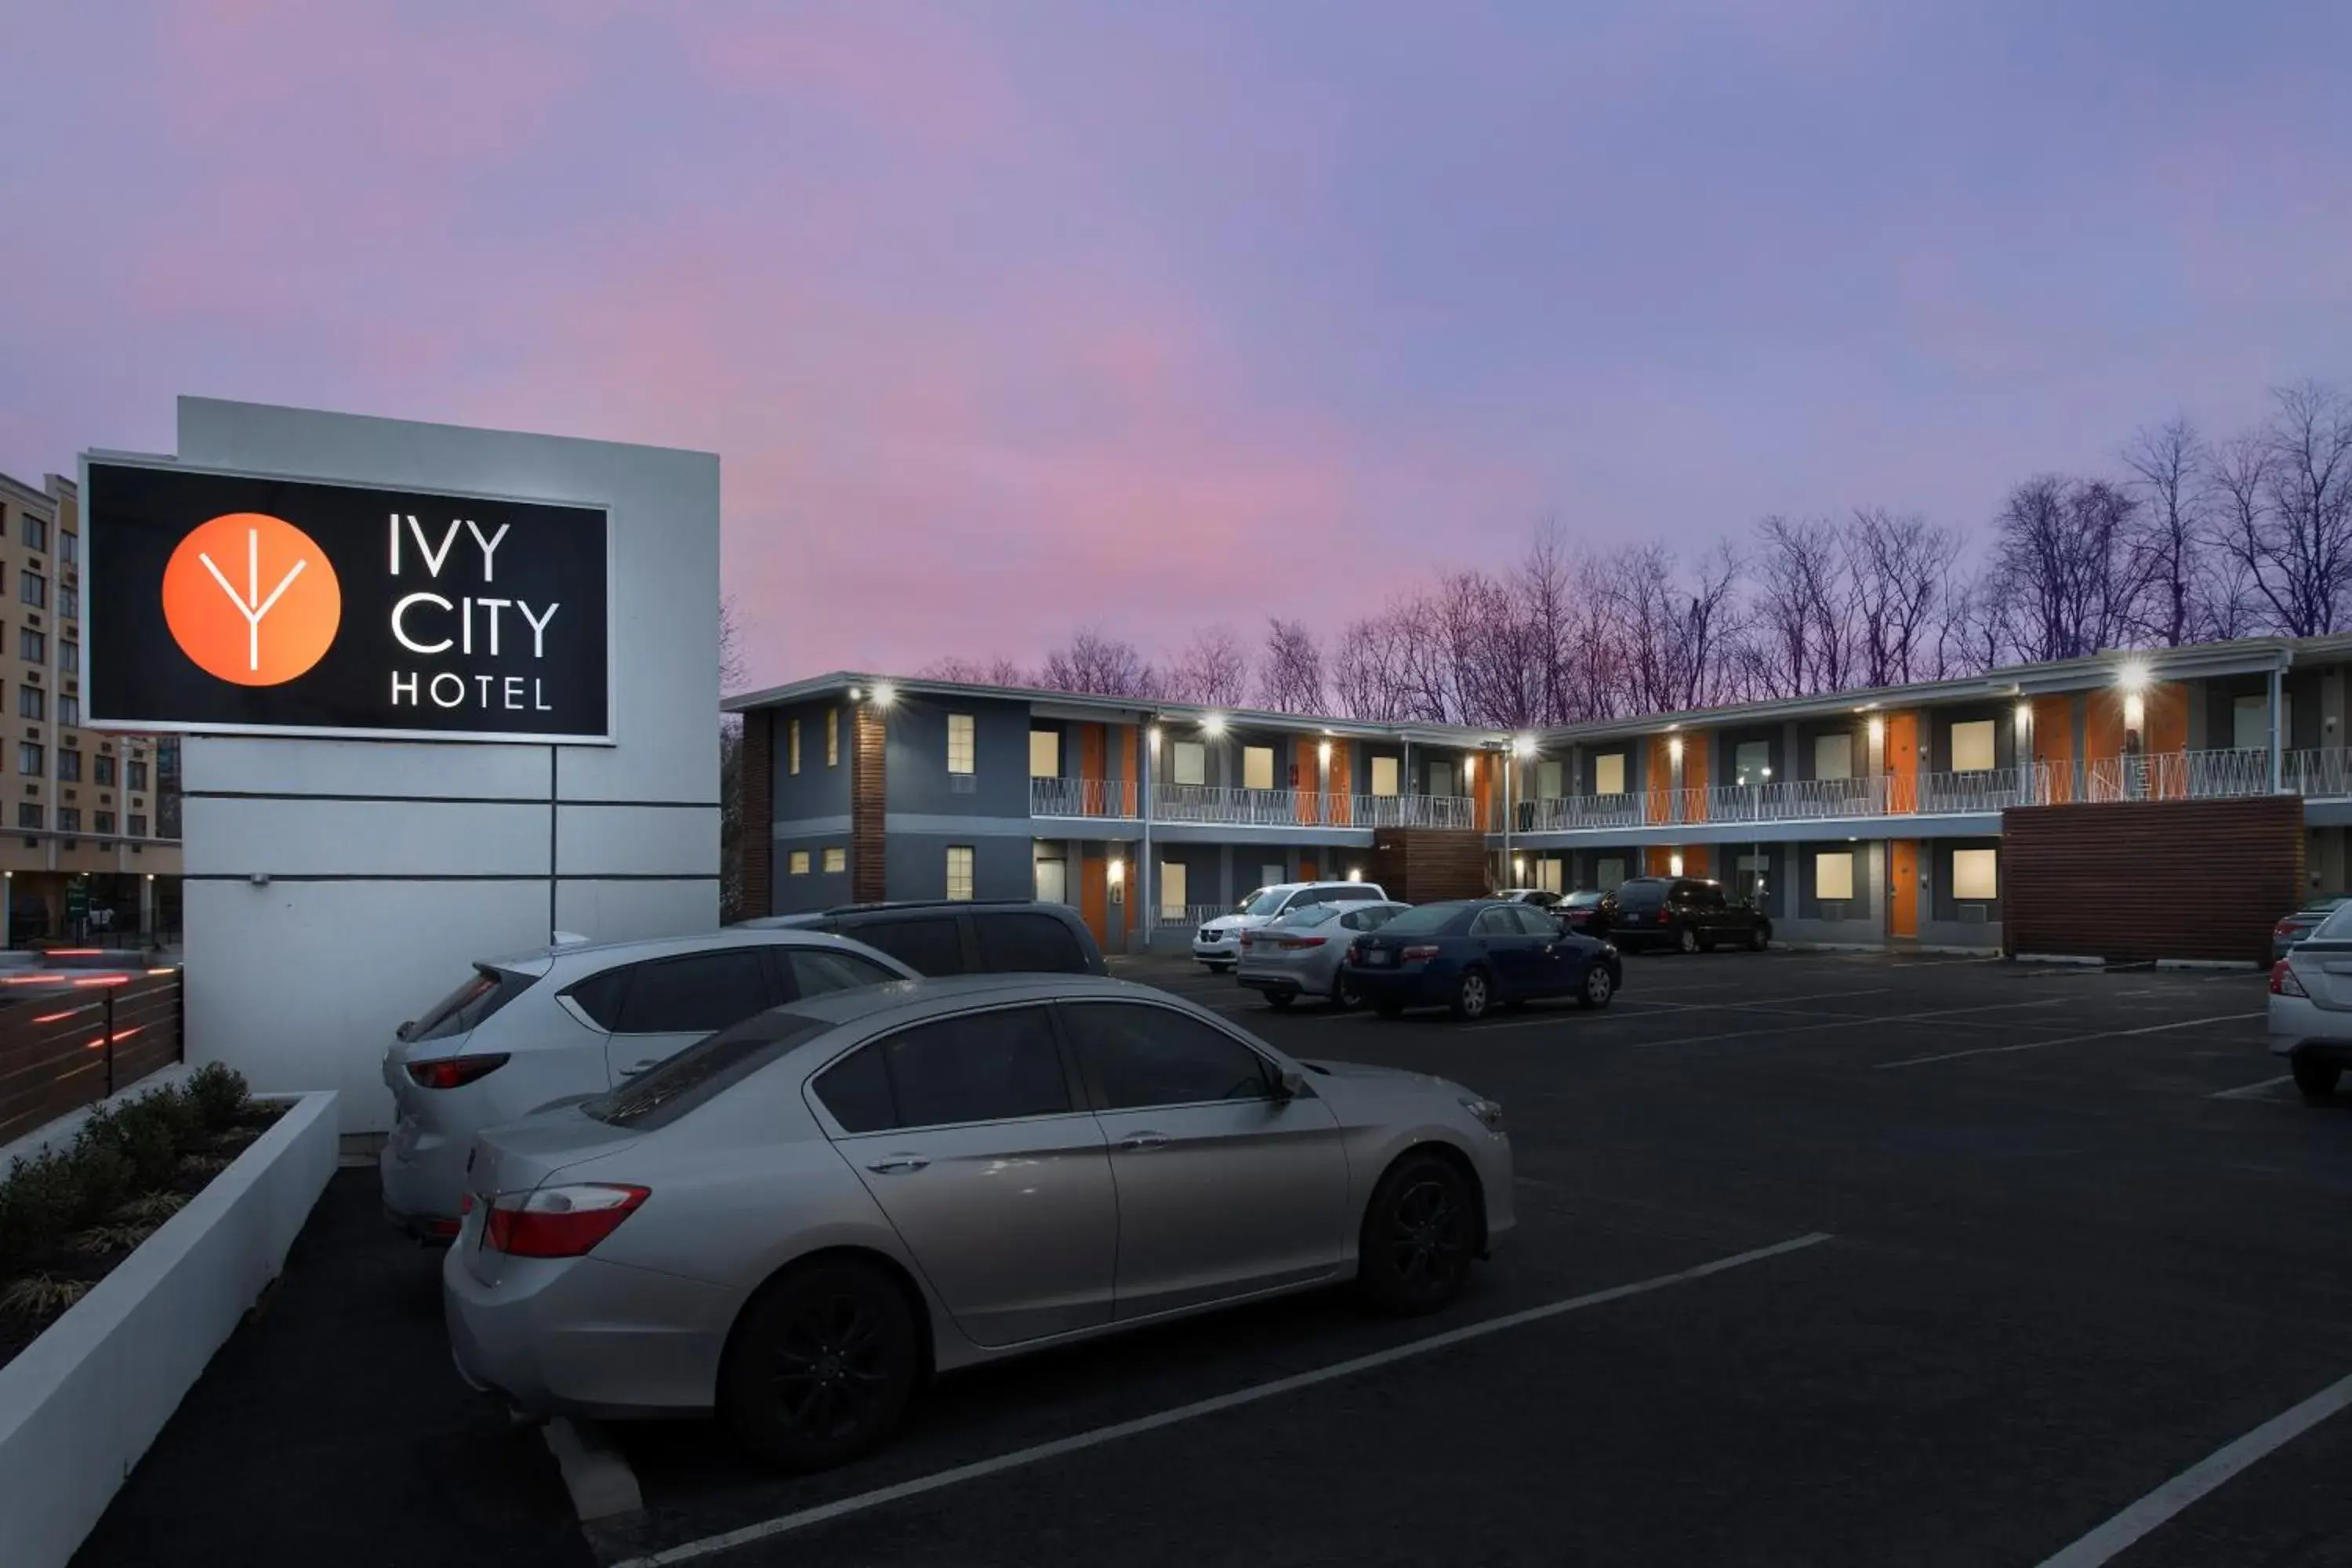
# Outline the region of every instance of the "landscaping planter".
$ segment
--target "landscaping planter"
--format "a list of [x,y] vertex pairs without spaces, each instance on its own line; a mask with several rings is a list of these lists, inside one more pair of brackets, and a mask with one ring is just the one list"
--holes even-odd
[[203,1370],[274,1277],[338,1163],[338,1128],[332,1091],[278,1099],[288,1109],[263,1134],[11,1362],[0,1368],[0,1534],[9,1568],[62,1568]]

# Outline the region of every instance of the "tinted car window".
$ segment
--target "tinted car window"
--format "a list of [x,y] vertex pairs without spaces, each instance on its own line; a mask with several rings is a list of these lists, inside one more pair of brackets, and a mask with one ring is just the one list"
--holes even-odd
[[408,1027],[404,1037],[412,1042],[444,1038],[469,1032],[532,984],[535,977],[485,965],[478,967],[476,973]]
[[818,1075],[811,1085],[818,1100],[846,1131],[858,1133],[886,1130],[898,1124],[886,1061],[879,1047],[866,1047],[853,1053]]
[[972,915],[983,970],[993,973],[1087,973],[1086,955],[1066,924],[1049,915],[1029,910]]
[[633,966],[625,963],[578,982],[564,992],[598,1027],[610,1032],[617,1029],[623,1003]]
[[1525,934],[1545,937],[1553,937],[1559,935],[1559,925],[1542,907],[1534,905],[1516,905],[1508,912],[1514,916],[1520,929]]
[[1324,896],[1316,889],[1307,889],[1291,893],[1285,906],[1286,910],[1294,910],[1315,905],[1322,901]]
[[847,923],[835,929],[843,934],[893,956],[924,976],[949,976],[966,973],[960,927],[952,915],[904,919],[880,919]]
[[1588,908],[1599,906],[1603,896],[1600,891],[1585,890],[1570,893],[1562,902],[1565,908]]
[[785,1012],[760,1016],[695,1044],[635,1078],[613,1093],[583,1103],[582,1110],[592,1118],[616,1125],[650,1129],[666,1126],[830,1026],[824,1021]]
[[750,946],[637,963],[631,968],[616,1032],[628,1034],[707,1033],[729,1026],[769,1007],[772,1002],[761,951]]
[[1068,1084],[1049,1015],[1043,1005],[1008,1008],[956,1016],[908,1027],[881,1041],[901,1128],[913,1128],[1051,1114],[1072,1110]]
[[1380,895],[1376,891],[1360,883],[1339,885],[1323,889],[1320,896],[1327,900],[1337,901],[1360,901],[1377,899]]
[[803,996],[898,980],[902,977],[860,955],[821,949],[782,949],[798,995]]
[[1482,910],[1472,927],[1474,933],[1483,935],[1520,934],[1521,929],[1516,916],[1516,907],[1496,907]]
[[1257,1054],[1206,1023],[1173,1009],[1140,1003],[1091,1002],[1063,1005],[1079,1051],[1101,1093],[1105,1109],[1117,1110],[1269,1098],[1270,1090],[1265,1064]]
[[1365,931],[1378,931],[1386,925],[1401,911],[1384,905],[1376,905],[1352,910],[1343,917],[1342,923],[1351,930]]
[[1461,920],[1467,906],[1458,901],[1420,905],[1402,910],[1389,923],[1386,929],[1391,934],[1433,934],[1445,931]]
[[1664,903],[1665,889],[1664,884],[1654,882],[1629,882],[1622,885],[1617,890],[1617,899],[1621,908],[1644,910],[1655,908]]

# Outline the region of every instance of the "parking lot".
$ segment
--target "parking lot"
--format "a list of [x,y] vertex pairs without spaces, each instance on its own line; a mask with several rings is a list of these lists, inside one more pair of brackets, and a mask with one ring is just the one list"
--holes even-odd
[[2352,1419],[2306,1426],[2351,1394],[2352,1349],[2339,1343],[2352,1298],[2344,1239],[2352,1196],[2352,1106],[2305,1108],[2263,1048],[2263,981],[2254,973],[2040,968],[1963,958],[1779,953],[1631,958],[1624,995],[1604,1015],[1545,1005],[1467,1026],[1434,1014],[1390,1022],[1304,1006],[1282,1016],[1181,960],[1137,961],[1129,972],[1225,1012],[1299,1057],[1361,1059],[1444,1073],[1504,1102],[1517,1152],[1518,1229],[1450,1312],[1409,1323],[1369,1318],[1342,1295],[1304,1297],[950,1379],[919,1404],[898,1441],[854,1468],[799,1479],[761,1473],[705,1424],[618,1426],[608,1434],[642,1490],[643,1514],[587,1528],[542,1509],[583,1562],[895,1564],[1445,1563],[2084,1564],[2336,1563],[2352,1560]]

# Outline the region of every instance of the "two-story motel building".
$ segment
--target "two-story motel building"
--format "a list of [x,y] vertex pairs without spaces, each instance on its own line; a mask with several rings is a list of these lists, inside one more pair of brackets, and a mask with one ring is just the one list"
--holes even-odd
[[1386,724],[839,672],[729,700],[746,722],[744,889],[749,909],[787,912],[880,899],[1044,897],[1076,905],[1109,952],[1179,944],[1200,921],[1270,881],[1361,876],[1416,902],[1511,885],[1605,889],[1633,874],[1710,876],[1761,905],[1783,942],[1991,950],[2029,941],[2003,921],[2012,899],[2033,900],[2032,950],[2131,952],[2116,921],[2172,920],[2189,948],[2202,928],[2235,924],[2218,950],[2234,957],[2305,891],[2344,886],[2352,784],[2345,715],[2352,637],[2248,640],[2004,668],[1981,677],[1508,734],[1453,725]]

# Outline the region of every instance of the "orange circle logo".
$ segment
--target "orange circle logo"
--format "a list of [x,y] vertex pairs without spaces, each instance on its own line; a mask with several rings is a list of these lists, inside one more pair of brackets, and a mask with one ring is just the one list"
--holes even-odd
[[163,605],[168,628],[178,646],[201,669],[223,680],[245,686],[273,686],[307,673],[325,654],[339,628],[341,604],[339,581],[325,553],[307,533],[277,517],[254,511],[216,516],[191,531],[176,548],[163,575]]

